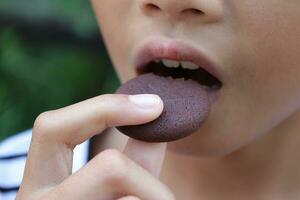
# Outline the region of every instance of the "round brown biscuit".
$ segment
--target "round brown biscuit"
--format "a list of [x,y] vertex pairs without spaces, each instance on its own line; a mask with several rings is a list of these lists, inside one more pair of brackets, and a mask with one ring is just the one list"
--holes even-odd
[[124,134],[132,138],[148,142],[168,142],[180,139],[193,133],[200,128],[203,123],[208,116],[210,107],[209,99],[209,95],[207,87],[201,85],[195,81],[191,80],[174,79],[170,77],[166,78],[149,73],[137,77],[124,84],[118,89],[116,93],[121,94],[127,94],[131,95],[138,94],[156,94],[160,96],[164,103],[164,108],[162,114],[155,120],[145,124],[139,125],[117,127],[118,130]]

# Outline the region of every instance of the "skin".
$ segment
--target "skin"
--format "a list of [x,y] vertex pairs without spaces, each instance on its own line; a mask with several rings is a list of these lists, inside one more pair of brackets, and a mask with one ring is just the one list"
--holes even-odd
[[[300,80],[300,28],[299,24],[300,14],[300,2],[295,0],[288,1],[276,0],[253,0],[249,1],[231,0],[188,0],[184,1],[166,0],[133,0],[129,1],[113,0],[93,0],[94,9],[111,58],[120,79],[124,82],[136,76],[133,65],[133,56],[139,46],[150,38],[162,38],[179,40],[189,43],[203,51],[215,62],[222,77],[223,86],[219,100],[212,106],[209,118],[199,130],[191,136],[178,141],[169,143],[166,152],[157,150],[157,146],[129,140],[112,129],[109,134],[108,144],[123,151],[122,155],[151,171],[157,183],[150,187],[165,188],[158,183],[163,183],[169,187],[178,199],[265,199],[300,199],[300,177],[298,171],[300,164],[296,156],[300,139],[298,132],[300,128],[300,92],[298,80]],[[30,172],[38,167],[27,164],[24,185],[22,194],[28,191]],[[94,139],[93,148],[96,158],[101,156],[99,144],[104,142],[99,137]],[[151,167],[151,159],[161,160],[160,153],[166,154],[163,166]],[[50,133],[65,130],[69,123],[65,123]],[[113,123],[108,123],[111,128],[116,124],[125,119],[113,119]],[[35,132],[48,132],[49,126],[43,126]],[[58,117],[57,111],[51,111],[50,118]],[[76,116],[66,114],[68,120],[76,120]],[[89,120],[82,117],[81,121],[92,123],[92,116]],[[94,134],[86,134],[85,140],[96,134],[94,128]],[[197,14],[190,9],[200,10],[203,14]],[[143,199],[143,191],[135,196]],[[128,144],[134,153],[128,154]],[[150,8],[147,4],[155,5],[156,9]],[[31,152],[39,148],[32,145]],[[50,120],[44,120],[41,124],[47,124]],[[161,171],[161,179],[156,179]],[[59,113],[67,113],[68,109],[64,110]],[[171,195],[164,190],[164,194]],[[143,121],[134,121],[135,124]],[[98,107],[100,113],[102,107]],[[59,181],[65,180],[66,176]],[[81,126],[86,127],[82,122]]]
[[[166,147],[166,143],[158,144],[149,144],[133,140],[129,140],[122,152],[115,149],[110,149],[103,151],[96,156],[75,174],[71,174],[72,170],[72,164],[73,150],[75,146],[110,127],[125,125],[130,125],[146,123],[158,117],[161,113],[163,108],[162,100],[154,94],[152,104],[149,100],[152,95],[142,96],[112,95],[103,95],[67,107],[56,110],[44,112],[36,119],[33,129],[33,135],[21,187],[17,195],[17,200],[54,200],[58,199],[71,200],[82,200],[86,199],[93,200],[129,200],[152,199],[172,200],[175,199],[174,195],[167,186],[158,180],[164,157]],[[143,159],[140,152],[146,153],[149,152],[147,159]],[[137,99],[143,99],[143,104],[137,103]]]

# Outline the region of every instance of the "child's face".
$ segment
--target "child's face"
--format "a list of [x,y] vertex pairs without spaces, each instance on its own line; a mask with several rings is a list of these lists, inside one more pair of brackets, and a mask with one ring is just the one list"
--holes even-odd
[[[300,26],[299,22],[300,16],[300,1],[296,0],[213,0],[93,0],[93,2],[103,35],[115,67],[120,78],[124,82],[136,76],[133,61],[136,49],[144,42],[151,38],[160,39],[174,39],[189,43],[204,52],[217,63],[223,84],[220,97],[212,108],[209,118],[201,129],[196,133],[189,137],[169,144],[169,148],[184,153],[203,155],[219,155],[229,153],[247,144],[266,133],[272,128],[282,122],[287,117],[299,109],[300,103]],[[187,9],[199,9],[203,14],[188,11],[182,12]],[[148,4],[154,5],[158,8],[144,6]]]

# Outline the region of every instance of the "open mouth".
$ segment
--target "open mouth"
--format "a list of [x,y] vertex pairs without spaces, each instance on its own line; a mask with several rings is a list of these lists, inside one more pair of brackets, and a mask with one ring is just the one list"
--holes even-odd
[[135,57],[132,63],[138,76],[124,83],[117,91],[118,94],[156,94],[163,100],[163,110],[160,116],[156,119],[145,124],[131,126],[119,127],[120,131],[130,137],[148,142],[166,142],[175,141],[197,132],[208,119],[211,110],[213,106],[222,95],[221,88],[226,85],[226,80],[222,72],[222,68],[218,66],[217,60],[210,56],[208,52],[201,51],[201,47],[197,48],[186,42],[174,39],[162,39],[157,37],[145,42],[135,51]]
[[137,68],[137,72],[139,76],[140,75],[148,73],[153,73],[159,76],[167,77],[171,77],[175,79],[181,79],[188,80],[190,79],[195,81],[202,85],[207,86],[209,89],[214,90],[219,90],[222,86],[222,82],[215,77],[204,69],[192,62],[188,61],[180,61],[165,59],[157,59],[151,61],[147,64],[141,67]]

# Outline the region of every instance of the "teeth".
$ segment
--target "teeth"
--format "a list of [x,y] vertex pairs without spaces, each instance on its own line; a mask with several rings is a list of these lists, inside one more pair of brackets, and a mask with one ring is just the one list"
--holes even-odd
[[181,62],[173,60],[165,59],[161,60],[154,60],[155,64],[156,63],[162,62],[166,67],[171,68],[177,68],[181,66],[182,66],[182,68],[191,70],[195,70],[200,68],[199,66],[191,62],[187,61],[181,61]]
[[162,61],[165,66],[171,68],[178,68],[180,66],[180,62],[172,60],[163,59]]
[[186,69],[195,70],[201,68],[199,66],[191,62],[185,61],[181,62],[181,64],[182,68]]
[[166,59],[162,59],[162,60],[157,59],[153,61],[156,63],[158,63],[162,62],[163,64],[164,65],[169,68],[177,68],[181,66],[182,66],[182,68],[191,70],[195,70],[200,68],[199,66],[194,63],[187,61],[180,61],[180,62],[178,61]]

